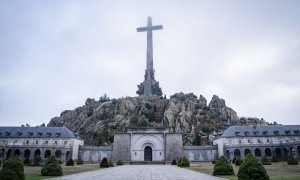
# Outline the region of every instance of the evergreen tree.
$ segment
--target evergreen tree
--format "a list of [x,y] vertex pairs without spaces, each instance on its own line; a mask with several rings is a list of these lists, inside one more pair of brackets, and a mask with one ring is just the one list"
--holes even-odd
[[217,161],[214,166],[213,175],[234,175],[233,167],[232,166],[224,156],[221,156]]

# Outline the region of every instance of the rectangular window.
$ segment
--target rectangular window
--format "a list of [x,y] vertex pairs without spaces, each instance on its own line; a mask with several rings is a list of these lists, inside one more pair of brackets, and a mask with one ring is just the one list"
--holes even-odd
[[229,145],[232,145],[232,140],[228,140]]
[[286,140],[286,143],[289,143],[289,140]]
[[257,139],[257,143],[261,143],[261,140],[259,139]]
[[38,144],[38,141],[36,141],[36,144]]
[[45,141],[46,146],[48,143],[48,141]]
[[241,144],[242,142],[242,140],[238,140],[238,143]]
[[267,143],[271,142],[269,141],[271,140],[267,139]]
[[64,144],[67,144],[67,141],[64,141]]
[[251,140],[248,140],[248,143],[251,143]]
[[57,144],[57,141],[55,141],[54,144]]
[[27,140],[26,142],[27,146],[29,144],[29,140]]

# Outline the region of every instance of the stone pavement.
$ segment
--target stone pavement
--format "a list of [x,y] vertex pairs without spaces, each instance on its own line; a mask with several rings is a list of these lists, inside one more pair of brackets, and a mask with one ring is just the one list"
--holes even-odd
[[200,173],[187,169],[169,165],[125,165],[123,166],[119,166],[111,168],[97,170],[95,171],[81,173],[54,178],[51,178],[51,180],[99,180],[140,180],[221,180],[221,178],[216,177],[202,173]]

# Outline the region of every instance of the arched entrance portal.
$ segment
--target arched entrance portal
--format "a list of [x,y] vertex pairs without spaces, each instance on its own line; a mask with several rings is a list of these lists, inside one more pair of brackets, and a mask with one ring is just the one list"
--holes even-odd
[[146,146],[144,150],[144,161],[152,161],[152,148],[150,146]]

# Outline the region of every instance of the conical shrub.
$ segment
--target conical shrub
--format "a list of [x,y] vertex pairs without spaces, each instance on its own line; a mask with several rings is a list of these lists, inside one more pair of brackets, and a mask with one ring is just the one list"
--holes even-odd
[[213,175],[234,175],[233,167],[232,166],[224,156],[221,156],[216,162],[214,166]]
[[244,161],[241,165],[238,171],[238,179],[241,180],[268,180],[270,179],[263,165],[250,153],[248,153]]

